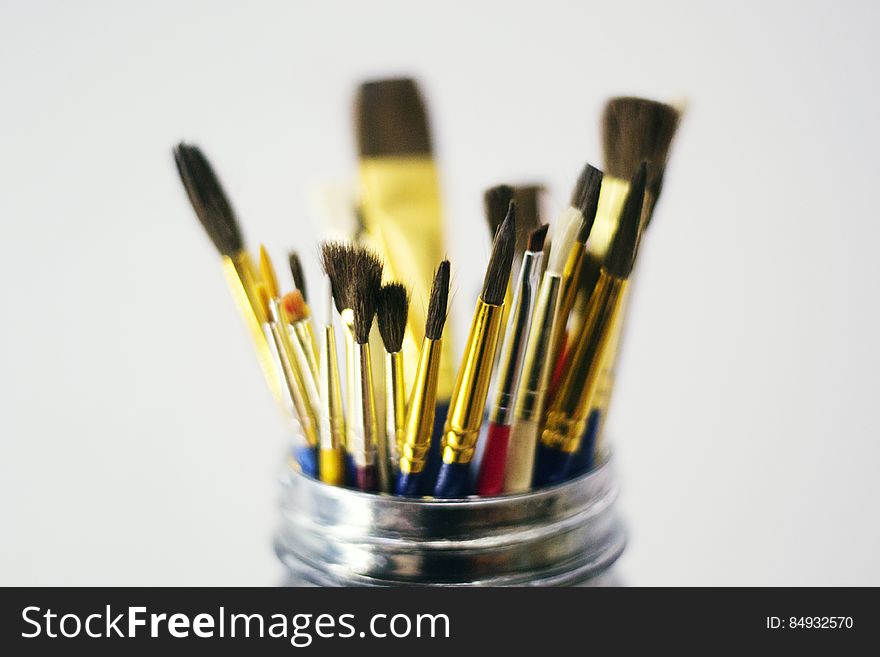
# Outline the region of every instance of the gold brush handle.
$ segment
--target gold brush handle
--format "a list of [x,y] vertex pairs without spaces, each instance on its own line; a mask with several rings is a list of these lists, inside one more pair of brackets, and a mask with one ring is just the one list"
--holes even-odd
[[526,492],[531,488],[539,426],[538,420],[516,420],[511,428],[504,480],[504,493],[511,493]]

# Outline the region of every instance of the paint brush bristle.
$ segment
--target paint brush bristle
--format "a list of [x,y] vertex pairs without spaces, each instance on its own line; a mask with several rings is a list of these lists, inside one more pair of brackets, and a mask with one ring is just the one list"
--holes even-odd
[[544,224],[530,233],[527,246],[527,250],[531,252],[542,252],[549,226],[548,224]]
[[348,272],[352,269],[354,249],[352,245],[342,242],[324,242],[321,246],[321,261],[322,269],[329,279],[333,301],[338,313],[350,307],[349,301],[345,296],[348,291],[348,287],[344,284]]
[[244,240],[233,209],[216,175],[207,159],[198,147],[182,142],[173,149],[174,157],[178,172],[196,215],[216,248],[222,255],[232,256],[244,250]]
[[450,277],[450,264],[449,260],[442,260],[434,276],[428,309],[425,331],[425,337],[435,341],[441,339],[447,316],[448,297]]
[[580,175],[576,184],[571,198],[570,205],[579,210],[583,218],[577,237],[578,242],[585,243],[591,231],[595,219],[603,176],[602,171],[587,163]]
[[486,304],[499,305],[503,303],[509,280],[514,253],[516,229],[516,202],[511,201],[505,218],[495,235],[492,251],[486,273],[481,298]]
[[360,157],[410,156],[431,154],[431,143],[426,110],[415,81],[408,78],[368,81],[360,86],[355,104],[356,128]]
[[308,296],[303,268],[299,255],[295,251],[291,251],[288,255],[289,266],[294,284],[296,290],[300,292],[304,300],[308,302]]
[[638,168],[631,181],[627,198],[624,204],[617,230],[606,257],[604,268],[611,274],[619,278],[627,278],[632,270],[638,248],[642,226],[642,209],[646,187],[647,165],[644,161]]
[[633,97],[616,97],[607,102],[602,120],[602,138],[605,163],[608,174],[624,180],[628,180],[643,161],[648,161],[646,188],[655,202],[660,193],[670,146],[679,124],[680,112],[673,106],[655,101]]
[[409,301],[406,287],[399,283],[391,283],[382,286],[379,293],[377,312],[377,321],[380,334],[387,352],[392,354],[401,351],[406,327]]
[[510,203],[514,198],[515,191],[513,187],[502,184],[490,188],[484,192],[484,208],[485,218],[491,235],[494,237],[505,218],[506,218]]
[[356,248],[353,252],[351,267],[343,284],[347,291],[343,294],[353,312],[353,324],[352,328],[355,340],[358,344],[366,344],[369,340],[369,335],[378,304],[383,269],[384,265],[381,259],[373,252],[363,248]]

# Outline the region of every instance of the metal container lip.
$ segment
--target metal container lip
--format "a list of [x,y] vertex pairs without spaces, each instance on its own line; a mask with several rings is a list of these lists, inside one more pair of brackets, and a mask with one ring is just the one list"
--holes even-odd
[[414,498],[367,492],[340,486],[334,486],[317,480],[289,467],[282,474],[282,482],[293,477],[298,480],[298,485],[307,486],[316,494],[334,498],[359,499],[369,502],[393,505],[402,508],[424,508],[429,505],[432,509],[482,509],[497,506],[506,506],[519,500],[534,502],[547,498],[552,498],[586,487],[589,483],[607,475],[614,463],[610,453],[596,466],[589,471],[564,482],[534,490],[488,497],[470,496],[466,498],[442,499],[427,497]]

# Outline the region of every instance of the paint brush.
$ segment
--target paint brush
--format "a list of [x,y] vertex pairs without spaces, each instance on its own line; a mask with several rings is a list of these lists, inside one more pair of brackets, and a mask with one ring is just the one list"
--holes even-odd
[[490,414],[486,443],[477,483],[477,494],[486,496],[497,495],[503,492],[510,428],[513,418],[513,404],[520,377],[533,314],[535,299],[543,256],[543,248],[548,226],[545,225],[533,231],[523,255],[518,277],[514,287],[513,299],[500,352],[499,366]]
[[346,372],[351,398],[348,402],[349,412],[346,419],[347,448],[354,460],[356,485],[360,490],[390,492],[390,472],[382,473],[382,464],[376,458],[378,441],[385,441],[384,432],[379,432],[374,392],[369,337],[377,307],[383,268],[382,260],[370,251],[359,247],[337,243],[324,246],[325,270],[329,275],[336,306],[351,313],[351,359]]
[[396,494],[411,497],[419,496],[424,488],[422,478],[431,443],[435,419],[435,411],[442,345],[442,337],[447,315],[450,272],[449,260],[444,260],[437,269],[432,286],[423,340],[416,369],[416,375],[408,402],[400,452],[399,471],[396,488]]
[[386,441],[379,446],[387,445],[387,453],[379,452],[378,457],[380,461],[386,460],[391,482],[396,482],[406,414],[406,390],[404,380],[404,360],[402,348],[407,321],[409,299],[406,287],[399,283],[390,283],[382,286],[379,295],[377,311],[377,323],[385,351],[385,429]]
[[[608,101],[602,116],[602,139],[604,158],[607,171],[608,189],[603,188],[597,220],[599,226],[596,239],[590,243],[579,286],[581,310],[573,312],[572,326],[576,330],[582,324],[584,307],[595,286],[605,253],[605,244],[617,226],[622,196],[627,189],[628,179],[643,161],[648,161],[646,187],[642,219],[646,227],[650,224],[661,192],[671,145],[681,118],[681,111],[671,105],[643,98],[617,97]],[[614,384],[614,374],[626,312],[624,308],[615,327],[606,360],[603,364],[589,420],[587,433],[572,467],[573,472],[585,471],[591,467],[594,454],[598,449],[598,441],[603,429]]]
[[535,451],[541,424],[543,409],[553,367],[552,351],[559,340],[558,333],[565,329],[560,310],[566,267],[571,261],[571,253],[589,233],[592,221],[589,211],[589,194],[585,191],[600,172],[587,164],[578,179],[572,198],[572,204],[559,217],[549,252],[548,261],[538,292],[515,401],[504,475],[504,492],[525,492],[531,487]]
[[558,393],[548,409],[547,420],[539,442],[534,475],[535,486],[553,484],[565,479],[583,436],[592,402],[599,380],[599,371],[610,344],[616,320],[623,306],[629,278],[637,252],[642,226],[642,211],[646,179],[646,165],[642,164],[632,179],[629,192],[623,208],[619,225],[587,307],[586,318],[583,329],[574,339],[571,359],[567,362]]
[[451,397],[441,443],[441,466],[434,489],[434,496],[442,498],[464,497],[468,492],[469,470],[483,418],[498,338],[501,331],[505,294],[509,280],[515,242],[515,203],[511,203],[505,219],[495,237],[481,295],[476,307],[467,341]]
[[[410,291],[410,302],[403,348],[406,383],[410,385],[414,378],[421,332],[426,319],[425,302],[428,298],[436,265],[446,254],[439,180],[434,157],[427,109],[418,85],[410,77],[367,81],[359,87],[355,103],[355,124],[359,158],[360,210],[369,243],[375,246],[385,262],[387,279],[405,282]],[[441,358],[438,392],[438,419],[444,417],[455,373],[451,350],[445,350]]]
[[302,264],[297,253],[292,251],[288,255],[288,261],[295,290],[301,294],[303,301],[303,311],[298,320],[293,322],[292,326],[305,351],[309,361],[309,365],[315,379],[319,379],[319,372],[318,355],[319,351],[318,342],[311,321],[311,311],[308,301],[308,293]]
[[282,401],[284,397],[279,380],[279,370],[271,342],[266,339],[263,328],[266,318],[256,287],[259,280],[259,276],[247,250],[237,218],[217,176],[207,159],[197,146],[181,142],[172,150],[178,173],[197,217],[220,255],[225,277],[238,311],[244,320],[256,349],[260,365],[268,385],[277,400]]

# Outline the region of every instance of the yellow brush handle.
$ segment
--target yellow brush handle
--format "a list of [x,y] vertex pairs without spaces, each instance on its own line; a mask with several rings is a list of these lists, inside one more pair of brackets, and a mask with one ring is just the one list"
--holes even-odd
[[345,464],[343,452],[341,448],[321,448],[319,451],[319,476],[321,481],[331,485],[340,486],[345,484]]
[[538,420],[516,420],[512,426],[510,434],[504,480],[504,492],[510,493],[527,492],[531,487],[539,425]]

